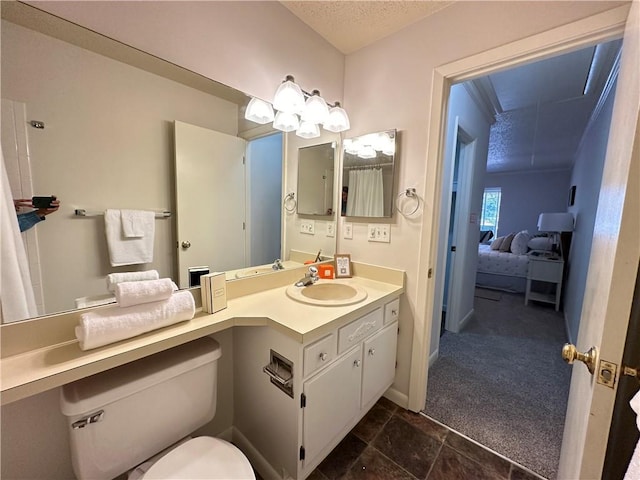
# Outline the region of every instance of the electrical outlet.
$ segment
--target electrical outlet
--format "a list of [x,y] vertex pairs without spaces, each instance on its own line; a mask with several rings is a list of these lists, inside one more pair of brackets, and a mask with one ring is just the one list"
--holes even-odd
[[367,231],[367,237],[369,242],[373,242],[390,243],[390,224],[369,224]]
[[300,232],[305,234],[314,235],[315,233],[315,221],[313,220],[301,220],[300,227]]
[[346,221],[343,225],[344,228],[343,233],[343,238],[346,239],[352,239],[353,237],[353,224],[351,223],[346,223]]
[[335,237],[335,228],[336,226],[334,222],[327,222],[326,229],[326,236],[329,237]]

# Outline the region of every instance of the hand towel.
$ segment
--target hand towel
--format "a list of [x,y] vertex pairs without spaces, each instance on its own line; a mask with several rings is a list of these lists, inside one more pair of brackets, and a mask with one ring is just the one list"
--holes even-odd
[[133,337],[160,328],[191,319],[195,314],[195,303],[192,295],[189,291],[185,290],[174,293],[170,298],[166,300],[123,308],[117,306],[107,307],[82,314],[80,318],[80,325],[75,328],[75,333],[81,350],[88,350]]
[[[640,441],[636,446],[625,475],[624,480],[636,480],[640,478]],[[636,425],[640,431],[640,391],[630,400],[630,405],[636,414]]]
[[120,210],[109,209],[105,211],[105,228],[111,266],[116,266],[136,264],[148,263],[153,261],[153,255],[155,223],[151,223],[148,230],[143,237],[136,237],[128,238],[124,236],[122,227],[121,214]]
[[135,210],[120,210],[123,236],[127,238],[142,238],[149,234],[153,235],[155,218],[155,214],[153,211]]
[[150,303],[168,299],[178,288],[174,282],[168,278],[162,278],[164,279],[127,282],[118,283],[115,287],[115,297],[117,302],[120,307],[127,307],[146,303]]
[[115,286],[119,283],[124,282],[128,282],[148,280],[155,280],[159,279],[159,273],[155,270],[146,270],[148,271],[130,272],[114,273],[107,275],[106,282],[107,280],[107,290],[112,293],[115,292]]

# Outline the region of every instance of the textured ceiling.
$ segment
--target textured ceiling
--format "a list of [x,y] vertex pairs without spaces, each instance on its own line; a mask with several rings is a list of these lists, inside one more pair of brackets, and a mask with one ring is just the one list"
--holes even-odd
[[455,2],[434,0],[408,1],[401,0],[391,1],[288,1],[284,0],[280,2],[299,18],[344,54],[348,54],[402,29],[408,25],[415,22],[444,8]]

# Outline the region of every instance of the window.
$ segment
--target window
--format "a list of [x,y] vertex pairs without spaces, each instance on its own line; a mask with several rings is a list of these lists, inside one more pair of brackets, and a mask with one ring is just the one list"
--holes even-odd
[[480,225],[480,230],[491,230],[496,238],[497,236],[501,196],[501,187],[491,187],[484,190],[482,207]]

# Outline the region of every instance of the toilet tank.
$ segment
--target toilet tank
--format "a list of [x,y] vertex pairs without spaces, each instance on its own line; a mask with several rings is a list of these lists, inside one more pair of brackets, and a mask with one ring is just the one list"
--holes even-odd
[[63,386],[61,396],[61,411],[68,419],[73,469],[78,479],[111,479],[125,472],[189,434],[213,418],[216,406],[217,361],[221,354],[219,344],[208,336]]

